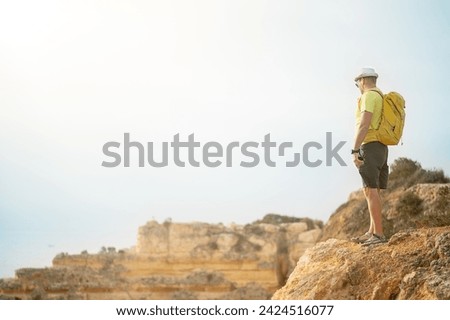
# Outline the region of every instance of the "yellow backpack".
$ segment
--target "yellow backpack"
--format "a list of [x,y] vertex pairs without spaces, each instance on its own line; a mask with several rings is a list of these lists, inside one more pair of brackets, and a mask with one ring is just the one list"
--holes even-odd
[[395,92],[391,92],[387,94],[383,95],[378,91],[372,90],[379,93],[383,99],[383,107],[379,125],[376,131],[377,140],[386,145],[397,145],[401,139],[405,122],[405,100],[399,93]]

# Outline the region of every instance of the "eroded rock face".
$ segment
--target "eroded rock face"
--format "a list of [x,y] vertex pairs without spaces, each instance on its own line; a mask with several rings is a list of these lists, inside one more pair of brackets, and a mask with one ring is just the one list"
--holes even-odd
[[299,258],[305,250],[315,244],[321,233],[323,223],[308,219],[290,218],[287,223],[285,218],[271,214],[266,220],[243,226],[238,225],[226,226],[221,224],[156,222],[152,220],[139,229],[137,246],[132,250],[107,250],[99,254],[59,255],[53,259],[53,267],[49,268],[17,270],[15,278],[0,280],[0,296],[5,298],[32,299],[269,299],[276,289],[283,285]]
[[178,223],[166,223],[160,224],[154,221],[148,223],[139,229],[136,254],[169,261],[190,260],[227,261],[258,261],[259,266],[276,266],[280,261],[280,257],[286,259],[287,269],[284,276],[292,269],[299,257],[305,250],[316,242],[321,233],[322,222],[317,222],[307,219],[307,221],[292,222],[275,224],[260,222],[243,226],[238,225],[226,226],[220,224],[214,225],[203,223],[182,224]]
[[344,240],[330,239],[306,250],[305,254],[300,258],[296,267],[290,276],[286,285],[275,293],[272,299],[405,299],[450,299],[450,226],[445,227],[414,230],[396,233],[387,243],[366,247]]

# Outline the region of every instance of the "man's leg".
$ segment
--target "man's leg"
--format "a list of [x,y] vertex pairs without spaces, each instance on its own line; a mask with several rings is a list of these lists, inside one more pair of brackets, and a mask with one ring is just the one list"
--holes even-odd
[[370,226],[368,232],[372,234],[374,233],[374,222],[371,214],[370,216]]
[[[370,214],[370,225],[369,230],[368,232],[373,234],[375,231],[374,221],[372,217],[372,214]],[[380,188],[377,188],[377,190],[380,200],[380,208],[382,208],[382,205]],[[381,224],[381,230],[382,228],[382,222]],[[367,200],[367,197],[366,198]]]
[[364,188],[364,192],[368,206],[369,211],[370,215],[370,225],[369,232],[382,236],[383,234],[381,209],[382,209],[381,203],[381,199],[379,191],[377,188],[369,188]]

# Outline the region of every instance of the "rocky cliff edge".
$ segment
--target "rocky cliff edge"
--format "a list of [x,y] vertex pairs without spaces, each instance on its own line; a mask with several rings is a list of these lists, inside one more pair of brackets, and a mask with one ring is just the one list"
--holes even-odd
[[299,260],[295,269],[290,276],[286,285],[275,293],[272,299],[412,299],[450,299],[450,227],[440,227],[400,232],[391,237],[388,243],[366,247],[344,240],[332,239],[322,242],[307,250]]

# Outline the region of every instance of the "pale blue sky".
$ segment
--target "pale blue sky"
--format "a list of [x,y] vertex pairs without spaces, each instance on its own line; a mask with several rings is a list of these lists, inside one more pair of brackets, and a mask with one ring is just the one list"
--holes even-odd
[[[161,222],[170,217],[173,221],[251,222],[270,212],[326,220],[351,192],[361,187],[359,177],[347,155],[353,135],[354,108],[358,94],[352,80],[362,66],[373,66],[379,74],[379,88],[402,93],[407,101],[407,123],[404,135],[404,145],[390,148],[390,161],[401,156],[410,157],[428,168],[441,168],[450,173],[448,117],[448,103],[444,99],[449,88],[450,10],[448,1],[180,1],[0,1],[0,253],[0,277],[11,276],[16,268],[50,266],[52,257],[59,252],[79,253],[83,249],[96,253],[102,246],[129,247],[135,244],[138,227],[153,218]],[[295,168],[261,166],[250,169],[237,167],[201,168],[103,168],[102,145],[108,141],[121,141],[124,132],[130,132],[133,139],[140,141],[170,141],[177,132],[185,139],[193,132],[199,142],[261,141],[268,132],[276,142],[291,141],[298,146],[313,140],[324,144],[326,131],[333,132],[334,139],[348,141],[341,153],[349,166],[308,168],[303,165]]]

